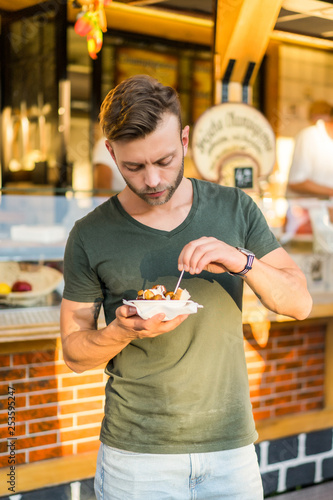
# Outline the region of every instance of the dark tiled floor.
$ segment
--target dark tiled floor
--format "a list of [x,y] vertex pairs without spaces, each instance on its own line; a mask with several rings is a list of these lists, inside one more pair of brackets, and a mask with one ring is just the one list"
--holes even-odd
[[10,496],[0,497],[0,500],[71,500],[75,499],[86,500],[96,500],[96,497],[94,493],[93,483],[93,479],[90,479],[79,482],[81,483],[75,483],[63,485],[22,493],[14,494],[12,498]]
[[[44,489],[20,494],[11,496],[0,497],[0,500],[8,500],[12,498],[16,500],[71,500],[74,498],[80,498],[80,500],[96,500],[93,489],[93,481],[91,478],[80,483],[79,491],[74,492],[76,486],[65,485],[61,485],[57,487]],[[269,500],[333,500],[333,481],[322,483],[322,484],[287,493],[280,494],[269,497]]]
[[277,500],[333,500],[333,483],[332,481],[326,482],[319,485],[313,486],[306,488],[304,488],[298,491],[294,491],[289,493],[285,493],[272,497]]

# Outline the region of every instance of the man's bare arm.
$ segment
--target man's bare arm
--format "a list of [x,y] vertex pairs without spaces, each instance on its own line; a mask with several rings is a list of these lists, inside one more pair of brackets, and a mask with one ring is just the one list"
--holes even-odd
[[[254,259],[252,269],[246,274],[244,279],[266,307],[275,313],[286,315],[296,319],[304,319],[310,314],[312,306],[312,298],[308,291],[305,277],[303,273],[284,249],[278,248],[260,259]],[[184,269],[192,274],[199,274],[204,270],[215,273],[219,273],[228,271],[236,273],[244,270],[247,258],[235,248],[212,237],[203,237],[187,244],[180,254],[178,262],[180,270]]]
[[111,168],[107,165],[99,163],[95,163],[93,169],[93,179],[94,189],[111,190],[112,190],[113,174]]
[[246,280],[248,284],[267,308],[274,312],[288,316],[300,320],[305,319],[310,314],[312,307],[312,297],[308,291],[306,279],[303,273],[284,249],[280,248],[271,252],[259,260],[255,259],[251,273]]
[[320,197],[328,197],[333,196],[333,188],[323,185],[317,183],[310,180],[306,180],[298,183],[289,183],[288,186],[291,190],[296,192],[300,194],[317,196]]
[[98,329],[97,322],[101,302],[91,303],[82,303],[63,299],[61,306],[61,312],[60,325],[64,359],[67,365],[74,371],[79,373],[106,363],[115,356],[133,340],[140,338],[152,338],[174,329],[186,319],[189,315],[182,315],[170,321],[162,321],[165,315],[159,314],[148,320],[141,319],[136,313],[136,309],[125,305],[118,308],[116,312],[116,319],[104,328]]

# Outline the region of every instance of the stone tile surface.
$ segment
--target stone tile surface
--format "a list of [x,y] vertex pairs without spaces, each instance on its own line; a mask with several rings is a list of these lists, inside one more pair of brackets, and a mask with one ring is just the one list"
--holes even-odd
[[290,493],[285,493],[272,497],[277,500],[333,500],[333,482],[329,481],[321,484],[302,489],[298,491],[288,492]]

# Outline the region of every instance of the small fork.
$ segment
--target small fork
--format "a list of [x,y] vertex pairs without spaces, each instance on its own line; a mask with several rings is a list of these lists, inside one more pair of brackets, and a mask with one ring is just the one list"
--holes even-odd
[[175,289],[173,293],[176,294],[176,293],[178,289],[184,273],[184,268],[181,273],[177,283]]

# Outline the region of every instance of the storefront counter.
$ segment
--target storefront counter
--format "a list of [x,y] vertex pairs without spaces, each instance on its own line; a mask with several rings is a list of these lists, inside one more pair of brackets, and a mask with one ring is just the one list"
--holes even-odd
[[[0,344],[12,342],[39,340],[56,339],[60,337],[59,323],[60,321],[60,305],[55,306],[49,306],[37,307],[0,309]],[[255,296],[249,294],[245,295],[243,309],[243,323],[253,325],[258,324],[283,323],[295,322],[292,318],[270,312],[265,308]],[[312,310],[306,321],[318,319],[333,319],[333,292],[320,292],[312,295],[314,301]],[[100,326],[102,327],[104,323],[103,315],[101,313]]]
[[[34,308],[0,311],[0,369],[3,382],[2,407],[6,410],[9,388],[15,391],[15,440],[16,492],[41,488],[46,486],[85,479],[94,475],[99,439],[100,424],[103,417],[105,376],[103,365],[79,375],[71,372],[63,362],[59,328],[59,306],[54,307]],[[333,295],[314,296],[314,308],[306,321],[297,321],[270,313],[254,297],[246,292],[244,307],[244,342],[249,376],[252,405],[259,437],[257,447],[263,446],[273,440],[286,439],[290,436],[320,431],[333,427],[333,366],[329,360],[333,359]],[[8,472],[7,434],[4,426],[1,438],[0,476]],[[1,480],[0,496],[8,494],[6,482]],[[101,317],[100,326],[104,324]]]
[[[106,377],[103,365],[79,374],[73,373],[63,361],[59,326],[60,316],[61,282],[56,289],[46,294],[42,300],[24,307],[17,304],[0,308],[0,361],[1,389],[0,478],[0,496],[9,494],[6,475],[10,469],[8,442],[14,441],[15,493],[93,477],[99,443],[99,432],[103,414]],[[243,325],[244,344],[253,412],[259,436],[256,446],[259,454],[262,474],[271,477],[272,471],[281,478],[283,474],[283,463],[280,471],[267,460],[269,447],[284,442],[290,448],[294,442],[301,443],[314,433],[331,433],[333,426],[333,291],[330,282],[332,256],[314,255],[311,251],[292,248],[291,252],[306,274],[314,303],[312,312],[305,321],[297,321],[268,311],[246,285],[244,292]],[[45,200],[57,210],[46,212],[48,220],[41,220],[40,199],[29,199],[30,211],[25,207],[29,200],[24,200],[26,217],[23,233],[11,228],[19,222],[8,215],[15,211],[14,199],[0,201],[7,210],[0,212],[0,232],[3,239],[13,242],[0,252],[0,261],[26,262],[44,265],[46,260],[60,270],[64,241],[59,240],[65,234],[49,231],[50,226],[72,227],[74,221],[103,200],[87,198],[66,198]],[[333,451],[324,450],[322,471],[313,481],[325,476],[325,460],[333,460]],[[269,483],[267,492],[282,491],[286,486],[280,478],[279,484]],[[36,245],[26,245],[21,235],[39,240]],[[14,412],[15,426],[9,425],[9,409]],[[102,314],[98,325],[103,328],[104,320]],[[35,233],[36,219],[40,230]]]

